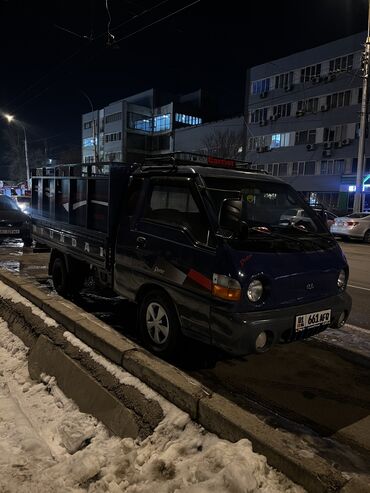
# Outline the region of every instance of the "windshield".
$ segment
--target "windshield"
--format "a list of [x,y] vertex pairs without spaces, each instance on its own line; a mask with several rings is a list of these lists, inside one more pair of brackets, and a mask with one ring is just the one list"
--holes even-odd
[[251,251],[266,252],[286,252],[326,250],[335,246],[335,241],[324,223],[315,212],[293,188],[286,184],[273,182],[242,179],[230,179],[211,177],[204,177],[208,192],[218,215],[222,204],[225,199],[232,199],[238,201],[241,209],[241,226],[239,236],[229,238],[234,248]]
[[205,177],[207,188],[216,208],[217,215],[224,199],[242,199],[242,218],[249,228],[264,227],[272,231],[280,231],[286,233],[297,231],[311,233],[328,233],[324,225],[313,209],[311,209],[296,191],[286,184],[266,181],[259,181]]

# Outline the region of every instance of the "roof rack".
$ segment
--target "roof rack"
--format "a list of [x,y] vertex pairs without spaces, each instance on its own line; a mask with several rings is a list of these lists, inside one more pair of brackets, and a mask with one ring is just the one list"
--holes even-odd
[[173,169],[180,165],[191,165],[213,167],[241,170],[259,173],[265,173],[264,171],[253,169],[251,168],[252,162],[243,161],[209,155],[178,151],[175,152],[163,154],[156,156],[147,157],[141,167],[159,168],[163,168],[164,166],[169,169]]

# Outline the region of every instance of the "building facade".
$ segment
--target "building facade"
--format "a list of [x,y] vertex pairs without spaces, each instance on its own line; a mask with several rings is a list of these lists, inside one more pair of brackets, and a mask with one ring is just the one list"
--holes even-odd
[[202,124],[204,119],[203,115],[209,112],[206,100],[201,90],[181,96],[175,96],[153,89],[116,101],[101,109],[82,115],[82,158],[84,163],[100,161],[113,162],[130,162],[141,161],[142,157],[174,151],[175,129],[183,127],[192,127]]
[[[360,110],[362,95],[362,52],[366,36],[364,32],[254,67],[247,71],[245,104],[246,142],[245,159],[253,162],[256,168],[265,170],[280,177],[305,194],[311,203],[319,202],[331,209],[339,211],[352,210],[356,179]],[[370,138],[366,138],[364,179],[365,201],[365,206],[370,209]]]

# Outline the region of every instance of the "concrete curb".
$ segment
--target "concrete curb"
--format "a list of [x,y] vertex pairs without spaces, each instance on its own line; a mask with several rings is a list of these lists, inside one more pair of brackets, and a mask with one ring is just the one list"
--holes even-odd
[[[325,460],[317,456],[310,458],[302,457],[290,446],[284,433],[277,429],[272,428],[248,411],[244,410],[217,394],[210,391],[178,369],[152,355],[133,343],[93,316],[86,314],[70,302],[58,296],[51,296],[35,286],[31,285],[21,277],[8,272],[0,271],[0,280],[14,289],[41,308],[54,319],[76,335],[79,339],[141,380],[187,413],[207,429],[228,440],[235,441],[245,438],[251,440],[254,450],[265,455],[269,464],[279,470],[308,491],[317,493],[340,492],[344,486],[346,493],[353,491],[349,481]],[[357,490],[362,480],[357,480],[356,486]],[[42,347],[48,347],[44,340]]]

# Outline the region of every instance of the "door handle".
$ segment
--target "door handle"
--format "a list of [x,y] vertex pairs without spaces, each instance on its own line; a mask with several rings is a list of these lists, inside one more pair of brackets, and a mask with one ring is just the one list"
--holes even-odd
[[140,236],[139,235],[136,239],[137,248],[145,248],[146,244],[146,237]]

